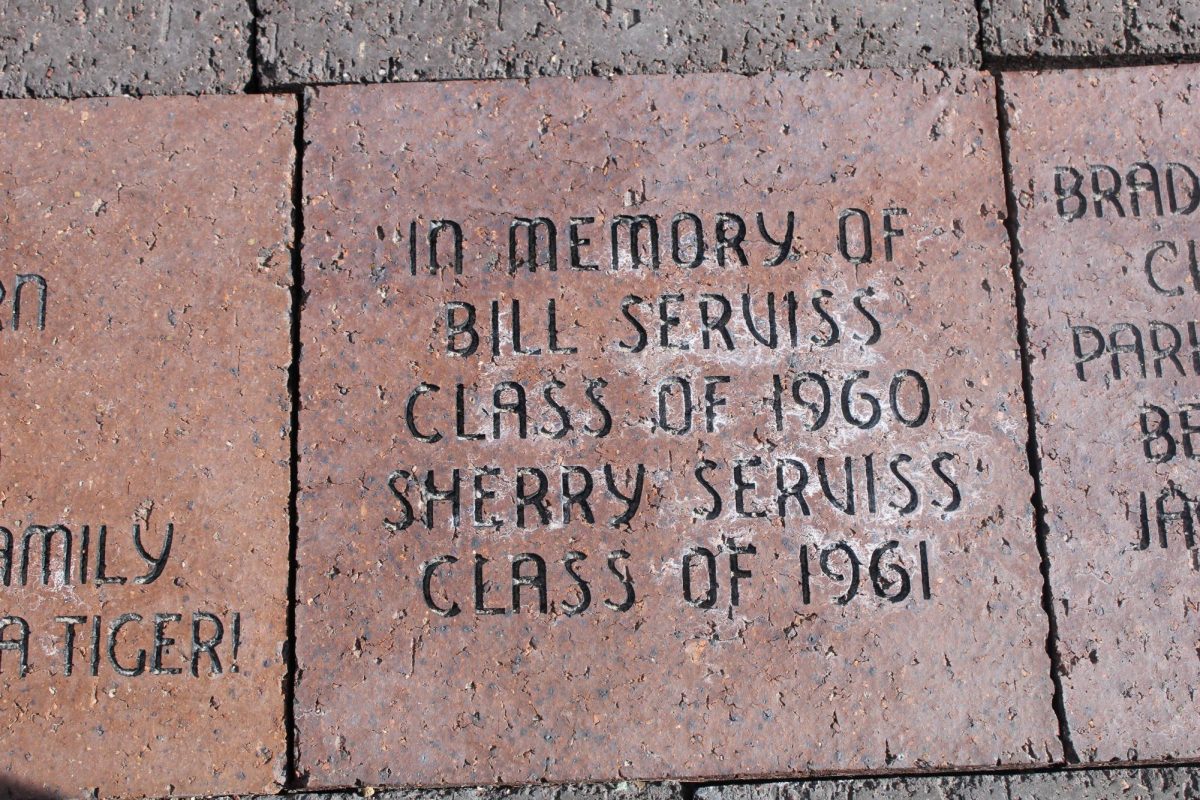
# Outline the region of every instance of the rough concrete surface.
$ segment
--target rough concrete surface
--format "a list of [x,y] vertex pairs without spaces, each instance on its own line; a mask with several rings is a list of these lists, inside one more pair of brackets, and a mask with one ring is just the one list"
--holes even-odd
[[677,2],[666,0],[584,0],[560,3],[537,0],[485,0],[481,2],[344,2],[340,0],[260,0],[259,46],[264,82],[269,85],[315,82],[399,81],[474,78],[694,72],[756,72],[769,69],[977,64],[975,47],[978,16],[972,3],[937,0],[877,3],[764,0]]
[[1200,4],[1192,0],[1001,0],[983,0],[983,47],[987,55],[1024,57],[1037,56],[1084,57],[1119,55],[1183,54],[1200,52]]
[[296,101],[289,97],[211,97],[55,101],[11,100],[0,103],[0,591],[0,796],[21,800],[42,797],[138,797],[164,794],[275,791],[285,777],[284,693],[288,557],[291,184]]
[[694,795],[695,800],[848,800],[848,783],[834,780],[810,780],[808,781],[785,781],[748,784],[736,784],[705,786],[698,788]]
[[1186,767],[1106,770],[1086,770],[1004,775],[979,775],[809,781],[702,787],[695,792],[696,800],[1192,800],[1200,795],[1200,769]]
[[251,77],[250,47],[251,5],[244,0],[202,0],[63,2],[56,0],[6,0],[0,4],[0,97],[76,97],[127,94],[189,94],[205,92],[237,92],[244,89]]
[[[296,711],[300,771],[314,788],[352,783],[410,785],[700,777],[1050,762],[1059,756],[1035,541],[993,84],[978,72],[655,77],[341,87],[317,91],[305,116],[305,310],[302,316]],[[450,331],[448,302],[477,308],[478,347]],[[543,226],[531,271],[526,220],[540,216],[559,230],[553,250]],[[629,215],[652,215],[658,228],[633,253]],[[530,469],[544,470],[546,507],[538,512],[515,501],[540,481]],[[452,469],[461,470],[460,520],[434,495],[451,487]],[[590,471],[589,509],[561,503],[566,479],[580,493]],[[680,375],[694,382],[695,416],[687,429]],[[701,332],[702,320],[720,318],[727,300],[727,332]],[[462,274],[455,271],[454,223],[462,230]],[[509,576],[531,580],[544,559],[546,592]],[[515,347],[513,301],[521,303],[520,350]],[[744,233],[744,253],[718,240]],[[869,256],[861,232],[866,219],[874,226]],[[427,269],[433,236],[440,269]]]
[[[1196,158],[1200,66],[1011,74],[1004,77],[1013,185],[1018,208],[1020,265],[1025,301],[1052,592],[1057,620],[1057,646],[1069,734],[1082,761],[1190,759],[1200,756],[1196,731],[1200,718],[1200,637],[1196,625],[1199,603],[1196,458],[1200,458],[1200,335],[1195,308],[1200,285],[1195,238],[1200,202],[1200,165]],[[1084,108],[1118,110],[1091,118],[1076,112]]]
[[[343,792],[323,792],[291,794],[267,797],[261,796],[253,800],[271,800],[276,797],[282,800],[353,800],[366,797],[375,800],[682,800],[683,795],[680,784],[671,782],[658,783],[619,782],[608,784],[589,784],[508,788],[479,787],[436,790],[387,790],[365,789]],[[213,800],[252,800],[248,798],[222,797]]]
[[1196,767],[1088,770],[1008,776],[1009,800],[1192,800],[1200,796],[1200,771]]
[[375,797],[384,800],[680,800],[682,793],[680,783],[654,783],[620,782],[609,784],[596,784],[510,788],[469,788],[425,791],[413,790],[388,791],[376,792]]
[[784,782],[753,785],[703,787],[696,792],[696,800],[1010,800],[1006,795],[1004,778],[997,776],[961,776],[957,777],[912,777]]
[[[1200,769],[1182,766],[1128,769],[1088,769],[1052,772],[966,775],[939,777],[903,777],[860,779],[832,779],[700,786],[694,790],[695,800],[1193,800],[1200,795]],[[377,800],[677,800],[682,796],[679,784],[617,784],[515,789],[475,789],[330,792],[286,795],[293,800],[354,800],[368,796]],[[249,800],[229,797],[216,800]]]

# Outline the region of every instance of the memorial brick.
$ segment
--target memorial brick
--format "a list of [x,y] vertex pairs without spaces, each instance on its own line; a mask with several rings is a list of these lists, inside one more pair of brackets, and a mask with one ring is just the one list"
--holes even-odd
[[703,72],[754,72],[771,69],[977,65],[977,50],[978,14],[972,4],[938,0],[865,6],[848,0],[752,0],[731,4],[628,0],[558,3],[524,0],[463,4],[443,1],[395,4],[373,0],[351,4],[328,0],[261,0],[258,43],[263,81],[269,85],[321,82],[399,81],[476,78]]
[[13,98],[36,97],[73,97],[128,94],[169,94],[242,91],[251,78],[251,31],[253,27],[253,5],[240,0],[170,0],[152,3],[74,3],[39,0],[6,0],[0,10],[0,96]]
[[283,693],[288,542],[291,187],[295,101],[287,97],[0,102],[0,558],[0,797],[113,797],[273,790],[280,784],[286,755]]
[[929,71],[906,76],[883,73],[560,80],[332,88],[313,92],[306,115],[304,285],[301,358],[296,716],[300,775],[308,787],[685,778],[1045,763],[1059,757],[1035,536],[993,84],[986,75]]
[[[1003,78],[1010,130],[1012,176],[1018,210],[1020,254],[1051,580],[1058,631],[1058,653],[1069,733],[1082,760],[1099,761],[1196,757],[1200,664],[1197,660],[1197,505],[1196,459],[1200,457],[1200,327],[1194,302],[1200,287],[1195,240],[1195,213],[1200,204],[1200,166],[1195,159],[1198,67],[1151,67],[1135,69],[1014,74]],[[1071,110],[1083,108],[1120,110],[1089,121]]]

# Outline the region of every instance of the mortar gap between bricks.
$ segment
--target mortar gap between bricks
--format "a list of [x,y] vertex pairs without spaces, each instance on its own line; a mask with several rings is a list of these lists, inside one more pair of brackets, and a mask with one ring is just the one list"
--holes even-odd
[[1010,55],[985,52],[982,59],[982,69],[997,75],[1005,72],[1099,69],[1200,64],[1200,53],[1114,53],[1083,55],[1053,55],[1047,54],[1025,55]]
[[250,77],[244,89],[245,93],[255,94],[263,91],[261,60],[259,49],[259,28],[260,12],[257,0],[247,0],[248,9],[250,14],[250,20],[248,30],[248,58],[250,65]]
[[1009,237],[1021,374],[1021,383],[1027,421],[1027,459],[1033,484],[1032,502],[1037,546],[1043,582],[1042,605],[1047,618],[1046,650],[1049,659],[1053,692],[1053,708],[1058,723],[1060,743],[1066,763],[1079,763],[1079,757],[1072,740],[1061,678],[1063,673],[1058,647],[1058,630],[1050,572],[1050,565],[1047,542],[1048,530],[1046,511],[1042,493],[1041,460],[1037,440],[1036,412],[1032,384],[1031,361],[1022,275],[1019,223],[1009,141],[1010,122],[1005,104],[1004,75],[996,75],[996,108],[1006,202],[1006,227]]
[[975,64],[981,68],[985,61],[986,57],[984,42],[984,28],[987,15],[984,9],[985,0],[976,0],[975,5],[977,21],[977,29],[975,39],[975,47],[976,55]]
[[303,91],[294,94],[296,101],[296,120],[294,136],[294,168],[292,186],[292,215],[293,231],[290,335],[292,352],[288,378],[290,409],[290,487],[288,505],[289,524],[288,573],[286,628],[287,671],[284,689],[284,714],[286,753],[285,789],[301,788],[297,765],[297,740],[294,709],[297,671],[296,623],[298,549],[299,435],[301,332],[300,319],[304,303],[304,284],[302,250],[304,237],[303,190],[303,160],[305,149],[304,128],[307,98]]

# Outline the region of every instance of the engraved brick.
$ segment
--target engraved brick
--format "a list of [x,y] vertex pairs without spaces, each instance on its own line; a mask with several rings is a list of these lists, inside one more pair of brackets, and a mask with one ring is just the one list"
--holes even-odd
[[1176,54],[1200,52],[1200,6],[1190,0],[1141,0],[1135,3],[1116,0],[982,0],[983,48],[988,55],[1025,57],[1034,56],[1078,57],[1116,55]]
[[[1058,756],[1035,546],[993,89],[985,75],[929,72],[910,77],[868,73],[748,78],[725,76],[331,88],[314,93],[306,120],[305,309],[302,315],[298,609],[298,766],[310,785],[426,785],[700,777],[1044,762]],[[546,592],[535,587],[544,560]]]
[[15,797],[99,795],[105,797],[274,790],[280,782],[285,756],[283,683],[288,539],[290,204],[295,102],[286,98],[236,98],[6,102],[0,105],[0,583],[0,713],[5,721],[0,747],[0,793]]
[[153,3],[71,3],[36,0],[7,0],[0,9],[0,97],[72,97],[125,94],[158,94],[241,91],[251,78],[250,43],[252,5],[240,0],[171,0]]
[[770,69],[978,64],[977,15],[972,5],[940,0],[864,6],[851,2],[794,2],[759,0],[731,4],[617,0],[555,4],[532,0],[512,0],[464,5],[447,2],[408,3],[262,0],[259,45],[265,82],[276,84],[321,81],[398,81],[440,79],[689,72],[754,72]]
[[[1195,620],[1197,559],[1195,459],[1200,442],[1189,428],[1200,422],[1200,329],[1194,299],[1200,288],[1193,239],[1200,196],[1200,166],[1193,157],[1197,67],[1152,68],[1013,75],[1003,82],[1010,116],[1013,181],[1016,192],[1032,377],[1061,672],[1069,730],[1081,759],[1098,761],[1196,757],[1196,688],[1200,687]],[[1096,121],[1061,112],[1067,108],[1120,109]]]

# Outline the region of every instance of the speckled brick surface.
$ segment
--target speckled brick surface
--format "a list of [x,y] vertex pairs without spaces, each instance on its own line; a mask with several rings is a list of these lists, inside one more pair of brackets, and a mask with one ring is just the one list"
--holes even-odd
[[830,2],[763,0],[736,3],[608,0],[548,4],[535,0],[488,0],[478,3],[429,2],[417,3],[264,0],[258,4],[261,14],[259,44],[264,78],[267,84],[318,82],[396,81],[467,78],[705,72],[755,72],[767,69],[785,69],[976,64],[978,19],[974,5],[943,0],[872,4],[869,8],[844,0]]
[[291,98],[243,97],[0,102],[0,566],[0,794],[16,798],[145,795],[274,790],[285,777],[284,657],[288,538],[291,187],[295,101]]
[[[1200,454],[1195,428],[1200,419],[1200,347],[1195,302],[1200,286],[1194,238],[1200,186],[1195,109],[1200,68],[1191,66],[1019,74],[1004,77],[1020,248],[1050,567],[1068,729],[1081,760],[1195,759],[1200,752],[1194,730],[1200,718],[1197,616],[1196,459]],[[1079,119],[1070,108],[1121,109],[1096,119]]]
[[983,50],[993,56],[1097,57],[1166,54],[1187,54],[1200,52],[1200,5],[1192,0],[1140,0],[1133,2],[1118,0],[982,0]]
[[[311,786],[651,779],[1048,762],[1058,756],[1034,537],[997,133],[991,79],[975,73],[926,71],[913,76],[877,73],[440,84],[321,89],[306,112],[305,285],[301,361],[297,718],[299,769]],[[589,486],[588,506],[562,501]],[[645,218],[633,246],[631,214]]]
[[129,94],[182,94],[243,91],[251,77],[250,34],[252,27],[251,5],[241,0],[170,0],[166,2],[46,2],[42,0],[6,0],[0,7],[0,97],[75,97]]

